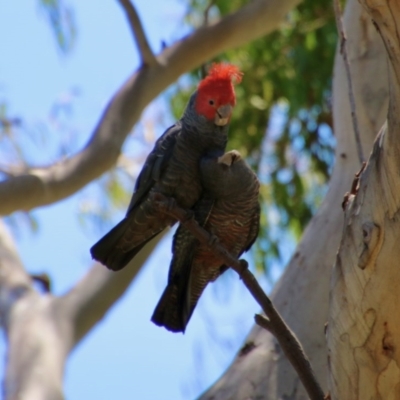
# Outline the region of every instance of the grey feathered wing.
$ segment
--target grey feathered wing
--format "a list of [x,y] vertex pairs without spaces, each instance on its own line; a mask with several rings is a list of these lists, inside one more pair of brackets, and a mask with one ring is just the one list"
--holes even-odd
[[[164,134],[159,138],[153,150],[148,156],[136,182],[135,189],[125,218],[112,229],[96,243],[92,246],[90,250],[92,257],[112,270],[117,271],[125,267],[128,262],[143,248],[145,244],[160,233],[165,228],[163,227],[148,237],[144,237],[143,241],[131,248],[125,244],[129,242],[129,233],[135,230],[140,230],[140,226],[135,222],[138,220],[145,220],[146,216],[139,215],[142,211],[140,206],[146,199],[150,191],[154,185],[161,177],[173,153],[177,137],[180,133],[182,128],[180,121],[166,130]],[[123,249],[118,244],[124,243]]]

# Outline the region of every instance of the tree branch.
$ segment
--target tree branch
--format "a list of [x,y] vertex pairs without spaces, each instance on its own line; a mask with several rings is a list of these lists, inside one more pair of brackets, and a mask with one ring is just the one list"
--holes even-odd
[[258,283],[254,276],[247,267],[247,262],[243,260],[238,260],[234,257],[217,241],[212,241],[211,236],[206,230],[199,226],[197,222],[191,215],[161,194],[157,193],[153,195],[153,200],[162,211],[172,216],[181,222],[198,240],[207,245],[228,265],[238,273],[246,287],[263,310],[269,319],[260,316],[256,316],[256,321],[261,321],[263,327],[266,327],[275,337],[281,346],[285,354],[298,374],[311,400],[324,400],[324,394],[314,375],[311,365],[305,354],[301,345],[294,334],[282,319],[269,298]]
[[133,35],[135,41],[143,64],[149,66],[151,66],[157,63],[157,61],[151,49],[146,36],[141,22],[137,12],[134,6],[130,0],[118,0],[125,12]]
[[361,138],[356,110],[356,106],[354,93],[351,74],[350,67],[350,63],[348,58],[347,47],[346,43],[347,39],[342,19],[342,13],[340,4],[339,0],[334,0],[334,7],[337,30],[339,34],[340,44],[340,52],[343,58],[347,78],[348,90],[351,112],[352,121],[358,156],[361,165],[365,160],[361,142]]
[[0,215],[7,215],[17,210],[30,210],[36,207],[53,203],[71,195],[111,168],[115,163],[120,153],[122,145],[146,105],[171,84],[182,74],[200,65],[209,59],[228,49],[239,46],[267,34],[277,28],[288,11],[294,7],[301,0],[255,0],[235,12],[208,26],[200,28],[190,35],[162,51],[157,57],[158,64],[137,70],[116,93],[106,108],[87,145],[78,153],[55,164],[42,168],[36,168],[29,173],[7,179],[0,183]]
[[369,15],[373,20],[375,27],[378,31],[385,45],[389,61],[392,68],[394,82],[390,86],[391,89],[396,89],[396,91],[400,91],[400,48],[397,44],[399,43],[399,22],[397,17],[400,13],[400,4],[396,1],[387,0],[383,1],[372,0],[368,1],[364,0],[360,0],[360,2],[367,11]]
[[70,351],[105,314],[110,308],[124,293],[163,235],[160,235],[146,246],[124,270],[117,274],[109,271],[103,266],[96,264],[88,273],[73,289],[63,296],[55,297],[50,294],[40,294],[34,289],[31,276],[26,273],[17,255],[17,251],[2,221],[0,221],[0,325],[4,328],[8,342],[7,364],[3,387],[5,400],[12,400],[18,398],[32,398],[33,394],[42,399],[63,400],[62,385],[65,361]]
[[0,219],[0,324],[6,327],[10,317],[11,310],[14,300],[25,293],[34,292],[31,279],[25,271],[17,254],[17,250],[7,229],[3,221]]
[[154,249],[163,237],[165,233],[164,232],[148,243],[132,261],[121,271],[117,273],[110,271],[100,264],[95,264],[83,279],[79,282],[67,293],[63,296],[57,299],[59,306],[72,322],[73,330],[73,339],[71,342],[72,347],[76,345],[90,330],[98,321],[102,319],[111,306],[123,295],[135,277]]
[[262,315],[258,314],[257,313],[254,317],[256,324],[263,328],[272,334],[274,334],[273,331],[274,328],[269,319]]
[[54,313],[52,296],[47,295],[41,296],[33,287],[31,279],[25,271],[18,256],[17,251],[3,222],[0,220],[0,324],[6,335],[8,344],[6,357],[7,361],[3,385],[3,394],[5,400],[36,398],[45,399],[62,400],[62,382],[66,352],[66,337],[58,333],[59,322],[62,317]]

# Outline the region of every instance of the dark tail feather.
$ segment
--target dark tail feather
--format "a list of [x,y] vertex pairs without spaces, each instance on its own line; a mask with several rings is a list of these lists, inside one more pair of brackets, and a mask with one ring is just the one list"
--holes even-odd
[[92,257],[96,260],[100,262],[108,268],[114,271],[118,271],[124,268],[129,262],[145,245],[148,242],[160,232],[158,232],[138,245],[126,252],[116,246],[125,233],[129,225],[129,219],[125,218],[120,222],[114,228],[93,245],[90,250]]
[[183,302],[180,295],[179,284],[171,283],[166,287],[155,309],[151,318],[152,322],[161,327],[163,326],[168,330],[174,332],[180,332],[184,333],[193,311],[195,304],[190,310],[186,310],[186,301]]
[[181,269],[177,271],[174,269],[174,265],[177,261],[174,257],[171,262],[170,271],[171,275],[171,268],[175,273],[175,275],[169,276],[169,282],[160,299],[154,311],[151,319],[153,323],[161,327],[163,326],[168,330],[174,332],[180,332],[184,333],[187,325],[190,319],[197,302],[191,302],[190,296],[191,286],[191,281],[190,277],[191,273],[191,262],[187,264]]
[[161,297],[155,309],[151,319],[153,323],[159,326],[163,326],[168,330],[174,332],[184,332],[199,298],[191,299],[192,281],[191,273],[192,271],[193,258],[196,242],[192,235],[186,231],[180,226],[174,236],[173,247],[173,256],[169,270],[168,284]]

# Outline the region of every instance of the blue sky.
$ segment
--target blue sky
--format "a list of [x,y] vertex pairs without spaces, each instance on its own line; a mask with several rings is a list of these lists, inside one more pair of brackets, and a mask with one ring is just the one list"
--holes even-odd
[[[125,295],[72,353],[66,368],[65,381],[66,398],[91,400],[139,398],[145,400],[193,398],[212,384],[229,364],[252,324],[253,316],[259,308],[231,271],[206,290],[193,316],[185,335],[171,333],[152,324],[149,319],[165,284],[169,262],[171,235],[160,245]],[[7,99],[11,115],[22,115],[29,126],[39,126],[43,122],[49,125],[50,110],[55,101],[63,101],[73,88],[79,88],[79,95],[74,101],[70,122],[74,127],[73,148],[77,149],[87,141],[106,104],[115,91],[138,66],[137,52],[123,14],[117,1],[82,2],[72,1],[78,29],[77,41],[72,53],[64,57],[57,48],[54,37],[41,9],[35,1],[14,0],[0,3],[0,97]],[[39,223],[38,233],[32,233],[22,219],[17,219],[17,243],[23,263],[29,271],[47,272],[51,275],[56,295],[65,292],[91,267],[91,261],[88,249],[106,230],[85,229],[77,218],[82,192],[54,205],[35,210],[33,214]],[[159,51],[162,39],[170,43],[188,31],[182,24],[183,1],[163,1],[135,1],[154,50]],[[55,152],[46,154],[33,150],[28,156],[40,165],[55,161]],[[60,133],[52,129],[45,131],[50,143],[58,143]],[[0,342],[0,353],[4,355],[4,341]],[[3,375],[4,363],[0,363],[0,374]]]

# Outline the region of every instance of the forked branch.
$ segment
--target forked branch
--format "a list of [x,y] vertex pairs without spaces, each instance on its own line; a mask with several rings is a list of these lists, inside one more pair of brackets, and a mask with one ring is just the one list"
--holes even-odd
[[162,211],[170,215],[180,221],[198,240],[207,245],[220,257],[224,260],[224,263],[236,271],[253,297],[261,307],[268,318],[258,315],[255,316],[255,321],[262,327],[266,329],[273,334],[281,346],[288,359],[296,371],[306,390],[311,400],[324,400],[324,394],[314,374],[310,363],[306,356],[300,343],[296,337],[283,320],[269,298],[265,293],[254,276],[248,268],[246,260],[239,260],[234,257],[222,246],[216,241],[211,240],[211,235],[197,223],[190,213],[181,208],[172,200],[159,193],[153,194],[153,200]]
[[135,41],[142,61],[142,64],[146,65],[151,66],[157,63],[156,57],[154,55],[151,49],[143,28],[141,21],[139,17],[136,9],[130,0],[118,0],[125,12]]

